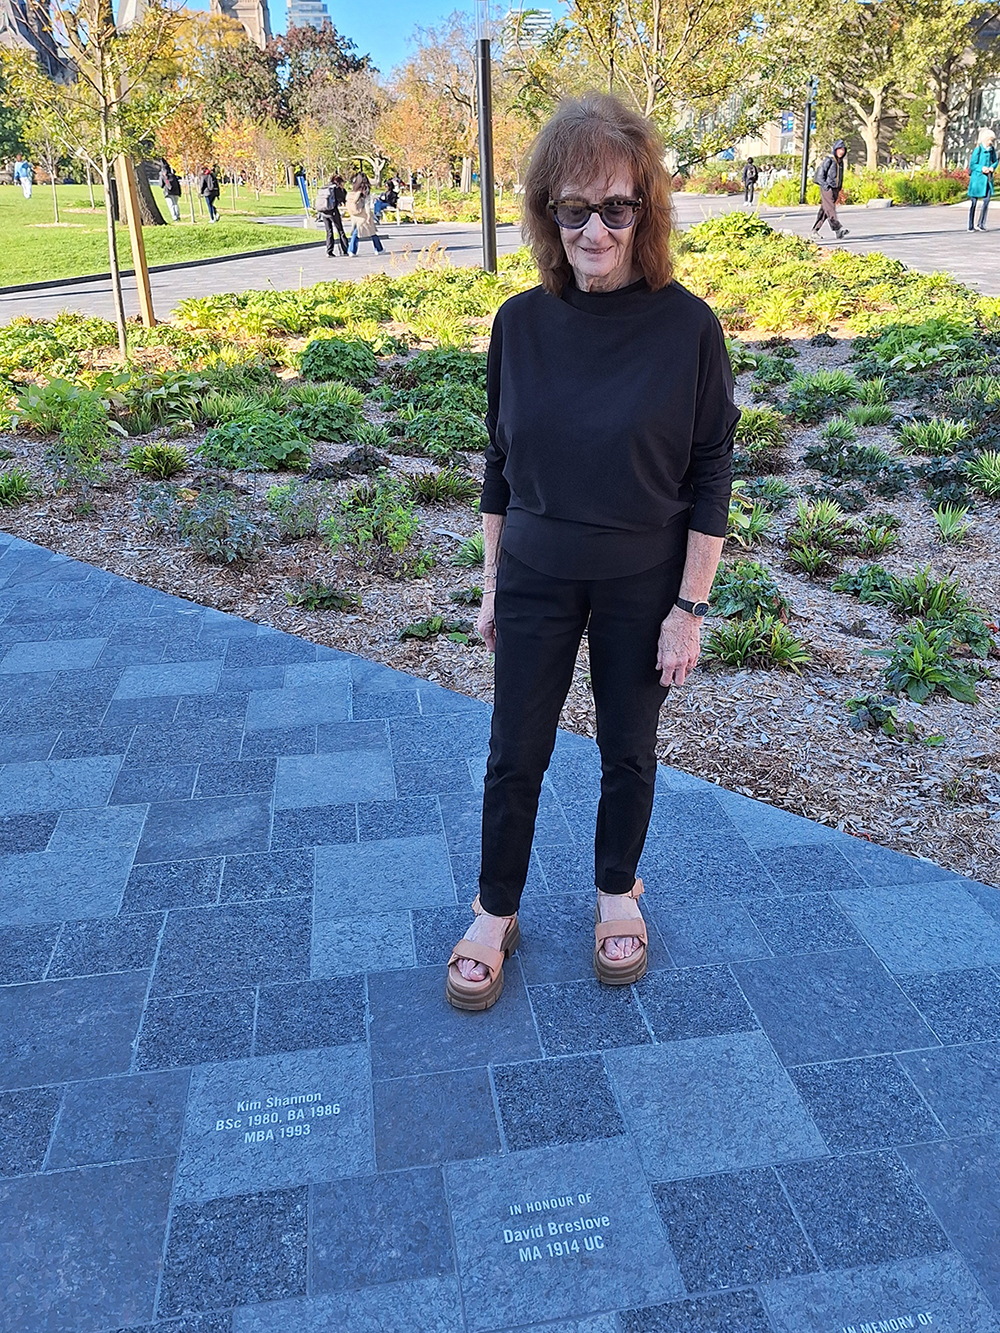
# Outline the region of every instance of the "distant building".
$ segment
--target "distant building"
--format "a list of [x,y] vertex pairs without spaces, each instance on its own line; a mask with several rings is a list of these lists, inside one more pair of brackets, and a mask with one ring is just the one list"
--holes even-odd
[[267,0],[211,0],[210,6],[212,14],[221,14],[239,21],[244,28],[248,37],[262,50],[271,36],[271,30]]
[[289,27],[311,26],[318,29],[332,22],[324,0],[289,0],[287,21]]
[[43,0],[0,0],[0,46],[32,51],[46,74],[53,78],[60,78],[65,72],[65,67],[53,38],[49,5]]
[[551,33],[554,27],[552,10],[527,8],[522,6],[516,9],[510,9],[503,20],[501,26],[503,46],[507,49],[515,45],[539,47]]

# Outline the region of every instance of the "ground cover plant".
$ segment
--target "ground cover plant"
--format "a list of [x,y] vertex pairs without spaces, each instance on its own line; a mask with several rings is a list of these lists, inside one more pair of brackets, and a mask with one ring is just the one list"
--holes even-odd
[[[1000,303],[939,277],[911,273],[890,259],[812,247],[745,214],[708,220],[678,238],[677,277],[709,300],[725,325],[741,410],[730,540],[715,586],[704,639],[706,666],[664,708],[660,756],[703,777],[985,878],[1000,876],[993,791],[1000,797],[995,731],[1000,499]],[[130,361],[117,364],[114,326],[96,319],[18,320],[0,330],[0,522],[12,531],[185,596],[379,660],[489,699],[490,656],[463,624],[482,599],[482,544],[476,507],[484,443],[486,336],[497,305],[536,280],[524,253],[504,259],[496,276],[429,263],[410,274],[185,300],[171,324],[132,331]],[[593,733],[595,722],[585,646],[563,715],[568,727]],[[936,431],[952,452],[910,448],[935,442]],[[977,782],[958,781],[973,764]]]

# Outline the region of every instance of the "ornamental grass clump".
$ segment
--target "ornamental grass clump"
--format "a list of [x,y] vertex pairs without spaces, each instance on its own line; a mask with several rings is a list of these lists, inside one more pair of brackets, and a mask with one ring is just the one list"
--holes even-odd
[[36,497],[38,490],[33,478],[27,470],[17,465],[0,470],[0,508],[13,508],[26,503]]
[[125,460],[125,467],[139,475],[160,480],[166,480],[184,471],[188,465],[185,451],[182,447],[161,443],[154,443],[142,446],[137,445],[128,451]]
[[943,504],[932,510],[939,540],[946,544],[958,544],[965,540],[970,530],[970,524],[966,521],[969,513],[969,505],[962,505]]
[[428,472],[406,475],[405,480],[411,497],[419,503],[434,504],[469,501],[478,497],[481,488],[479,481],[468,474],[453,468],[446,468],[436,472]]
[[784,407],[785,414],[801,424],[814,424],[830,413],[846,407],[859,399],[861,391],[860,383],[853,375],[841,369],[827,370],[822,369],[811,373],[797,374],[789,381]]
[[898,431],[899,446],[905,453],[924,453],[936,456],[953,453],[960,443],[969,439],[972,433],[971,424],[965,420],[954,421],[947,418],[934,417],[926,421],[910,421],[903,424]]
[[705,640],[704,657],[709,665],[723,667],[790,670],[797,672],[812,659],[807,648],[780,619],[759,609],[749,618],[728,620],[710,628]]
[[856,526],[835,500],[819,500],[812,504],[801,501],[797,504],[795,521],[787,531],[786,538],[791,547],[811,545],[825,551],[836,552],[845,551],[852,545],[857,531]]
[[770,407],[748,407],[743,409],[735,434],[734,469],[737,474],[773,472],[784,464],[783,452],[787,443],[787,422],[783,415]]
[[989,449],[965,465],[964,472],[973,486],[989,498],[1000,498],[1000,451]]

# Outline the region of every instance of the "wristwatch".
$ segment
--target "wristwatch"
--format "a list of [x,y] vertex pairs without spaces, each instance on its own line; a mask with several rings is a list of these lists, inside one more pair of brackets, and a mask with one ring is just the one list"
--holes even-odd
[[688,613],[698,617],[704,617],[710,611],[710,605],[706,602],[694,602],[678,597],[675,600],[675,604],[683,610]]

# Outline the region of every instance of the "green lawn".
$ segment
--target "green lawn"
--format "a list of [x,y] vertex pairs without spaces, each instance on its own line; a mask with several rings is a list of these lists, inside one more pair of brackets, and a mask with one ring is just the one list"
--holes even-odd
[[[108,271],[105,223],[100,191],[95,188],[96,210],[90,210],[87,186],[58,186],[60,225],[54,226],[51,187],[36,185],[31,201],[25,201],[19,187],[0,187],[0,234],[5,239],[0,258],[0,287]],[[302,216],[302,202],[297,190],[286,190],[256,200],[251,192],[240,190],[235,214],[228,187],[221,198],[221,221],[212,225],[195,200],[195,223],[192,227],[187,197],[182,200],[182,223],[144,229],[148,261],[152,265],[294,244],[304,239],[321,239],[322,234],[314,230],[303,232],[284,226],[267,226],[248,220],[255,216]],[[127,229],[118,227],[119,257],[124,269],[132,266]],[[164,212],[161,190],[154,185],[153,194]]]

